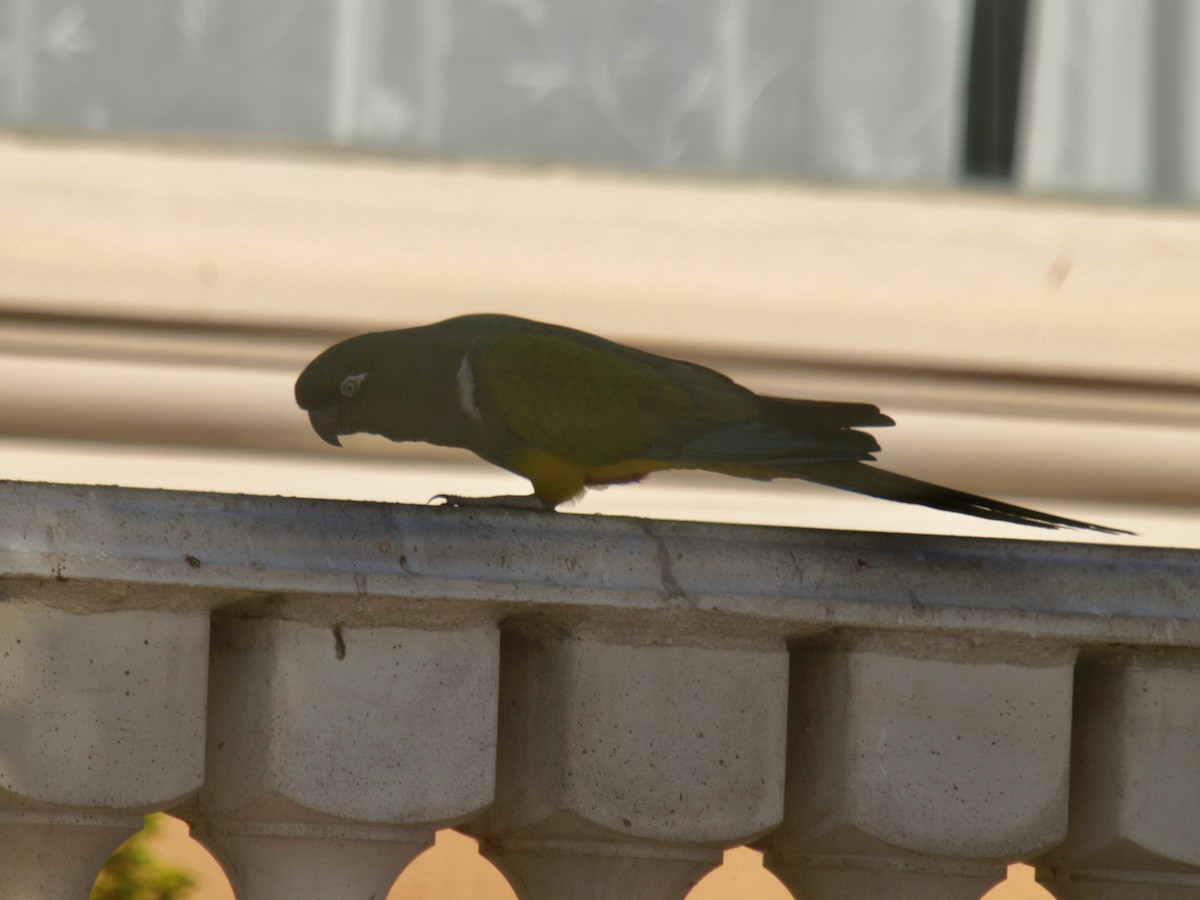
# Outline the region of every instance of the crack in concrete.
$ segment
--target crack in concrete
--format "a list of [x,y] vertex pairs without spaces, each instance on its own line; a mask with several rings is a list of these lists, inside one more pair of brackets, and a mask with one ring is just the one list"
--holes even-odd
[[662,585],[661,595],[668,604],[675,602],[682,601],[689,606],[696,605],[679,583],[675,576],[671,559],[665,540],[655,532],[654,523],[650,521],[641,521],[641,528],[654,544]]

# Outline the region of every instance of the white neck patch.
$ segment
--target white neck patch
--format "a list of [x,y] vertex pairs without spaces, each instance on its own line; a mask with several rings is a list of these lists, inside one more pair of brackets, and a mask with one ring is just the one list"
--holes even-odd
[[482,423],[482,417],[475,400],[475,380],[470,364],[468,351],[462,358],[460,365],[457,371],[456,380],[459,392],[459,401],[462,408],[470,417],[478,422]]

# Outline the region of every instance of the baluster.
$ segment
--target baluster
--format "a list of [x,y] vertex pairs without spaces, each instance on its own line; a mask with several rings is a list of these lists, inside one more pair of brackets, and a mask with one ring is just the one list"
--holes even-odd
[[202,781],[209,621],[207,612],[183,613],[143,610],[108,611],[81,615],[46,606],[11,602],[0,604],[0,868],[0,898],[7,900],[83,900],[111,852],[124,840],[142,828],[142,813],[170,806],[198,789]]
[[1200,658],[1193,652],[1144,650],[1088,655],[1081,660],[1076,677],[1069,834],[1066,842],[1037,861],[1037,880],[1061,900],[1182,900],[1200,896]]
[[781,817],[787,657],[780,641],[738,648],[631,645],[585,636],[513,635],[503,638],[497,804],[470,825],[470,831],[482,838],[480,850],[506,874],[523,900],[610,898],[615,897],[680,898],[721,859],[721,848],[742,842],[775,826]]
[[281,620],[230,618],[214,624],[207,776],[197,809],[186,815],[194,822],[193,833],[221,859],[241,900],[342,900],[349,897],[384,897],[403,867],[432,842],[435,829],[479,811],[493,799],[498,633],[491,623],[435,632],[404,627],[344,628]]
[[765,865],[805,900],[850,900],[878,896],[919,900],[974,900],[1005,876],[1005,863],[1050,847],[1065,834],[1073,651],[1057,648],[937,638],[910,633],[859,637],[834,646],[802,648],[793,653],[785,826],[761,842]]

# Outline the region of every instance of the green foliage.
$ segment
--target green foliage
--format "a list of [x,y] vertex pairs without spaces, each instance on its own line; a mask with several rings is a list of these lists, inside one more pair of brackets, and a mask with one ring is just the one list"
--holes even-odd
[[155,860],[146,847],[146,838],[161,828],[164,815],[160,813],[145,817],[143,830],[120,846],[111,857],[95,883],[89,900],[185,900],[194,886],[193,879],[185,872],[165,866]]

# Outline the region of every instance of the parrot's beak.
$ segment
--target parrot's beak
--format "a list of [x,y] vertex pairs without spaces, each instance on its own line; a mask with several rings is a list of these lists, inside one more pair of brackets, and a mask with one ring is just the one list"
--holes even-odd
[[315,432],[326,442],[334,446],[341,446],[339,438],[339,418],[336,406],[332,406],[321,409],[309,410],[310,422]]

